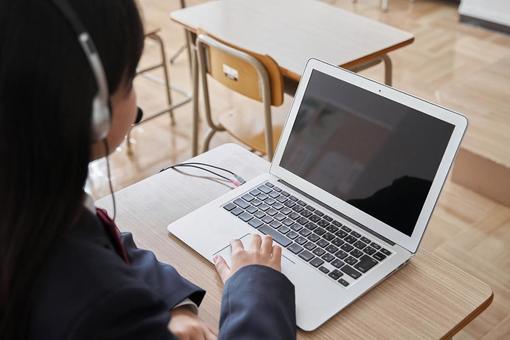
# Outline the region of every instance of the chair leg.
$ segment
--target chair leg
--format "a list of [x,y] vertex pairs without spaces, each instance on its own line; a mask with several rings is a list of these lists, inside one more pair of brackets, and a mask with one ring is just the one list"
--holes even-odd
[[[161,52],[162,66],[164,75],[165,85],[168,107],[171,107],[172,105],[171,88],[170,79],[166,56],[165,46],[163,41],[158,34],[154,34],[150,37],[158,43]],[[175,125],[175,121],[173,109],[169,111],[171,121],[171,125]]]
[[213,136],[215,135],[216,131],[215,129],[210,129],[204,141],[203,152],[205,152],[209,150],[210,144],[211,141]]

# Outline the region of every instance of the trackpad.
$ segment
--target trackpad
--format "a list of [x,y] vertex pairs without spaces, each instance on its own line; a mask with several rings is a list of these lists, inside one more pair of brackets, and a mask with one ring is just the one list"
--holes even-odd
[[[231,260],[231,253],[232,251],[230,243],[224,247],[214,254],[214,256],[218,255],[223,257],[229,266],[231,266],[232,261]],[[251,245],[252,234],[247,234],[240,238],[241,243],[242,242],[245,249],[249,249]],[[285,267],[289,266],[294,264],[294,262],[289,259],[284,255],[282,257],[282,271],[285,272]]]

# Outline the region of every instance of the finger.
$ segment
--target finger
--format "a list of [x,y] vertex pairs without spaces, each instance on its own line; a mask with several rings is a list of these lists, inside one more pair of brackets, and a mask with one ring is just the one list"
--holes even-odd
[[252,236],[251,245],[251,249],[255,251],[260,251],[262,240],[262,238],[257,234],[253,234]]
[[278,245],[274,245],[272,251],[272,260],[274,264],[278,266],[278,268],[281,268],[281,262],[282,252],[282,248]]
[[262,239],[262,241],[261,250],[262,254],[269,255],[272,253],[272,249],[273,241],[271,236],[269,235],[264,235]]
[[233,252],[244,250],[244,247],[242,242],[238,239],[235,239],[231,241],[232,253],[235,253]]
[[230,275],[230,268],[222,256],[215,256],[213,260],[216,268],[217,273],[218,273],[223,283],[225,283],[226,282]]

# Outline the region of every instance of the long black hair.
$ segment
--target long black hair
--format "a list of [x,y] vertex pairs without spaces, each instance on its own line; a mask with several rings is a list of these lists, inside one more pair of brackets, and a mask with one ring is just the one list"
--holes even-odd
[[[73,224],[83,206],[83,191],[91,154],[91,101],[97,90],[93,75],[75,34],[50,0],[16,0],[12,1],[0,1],[0,302],[0,339],[16,339],[25,337],[30,310],[30,292],[39,270],[52,248]],[[143,48],[143,26],[134,0],[68,0],[94,41],[101,57],[107,77],[110,93],[130,84],[134,76]]]

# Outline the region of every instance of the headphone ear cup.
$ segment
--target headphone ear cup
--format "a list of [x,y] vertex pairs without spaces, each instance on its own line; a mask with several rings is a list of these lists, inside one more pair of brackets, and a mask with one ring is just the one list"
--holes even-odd
[[102,140],[106,137],[111,126],[111,116],[110,105],[102,100],[101,100],[100,96],[96,96],[93,101],[92,106],[92,140],[95,142]]

